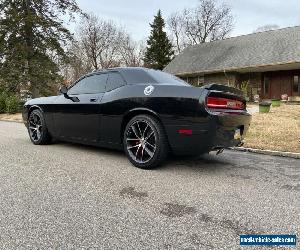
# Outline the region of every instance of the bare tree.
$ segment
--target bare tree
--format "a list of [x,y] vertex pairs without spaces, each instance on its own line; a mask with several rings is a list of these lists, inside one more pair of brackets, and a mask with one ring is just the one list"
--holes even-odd
[[67,48],[67,50],[69,57],[69,62],[66,64],[61,65],[60,69],[65,81],[66,86],[67,85],[73,82],[79,78],[84,74],[90,72],[93,68],[91,61],[87,56],[84,50],[80,45],[78,41],[74,40]]
[[253,33],[260,32],[268,31],[273,30],[279,29],[280,27],[279,25],[275,24],[266,24],[268,25],[264,25],[259,27],[255,30],[254,31]]
[[179,53],[186,45],[192,45],[226,38],[231,31],[233,27],[233,17],[231,13],[231,8],[225,4],[218,5],[215,0],[199,0],[199,5],[195,8],[191,8],[185,9],[180,13],[173,13],[168,20],[169,28],[172,34],[175,38],[175,45]]
[[178,12],[175,12],[171,14],[167,21],[167,23],[168,27],[171,32],[171,39],[173,43],[174,45],[175,43],[175,53],[180,53],[183,47],[185,47],[186,41],[185,43],[184,28],[184,20],[182,14]]
[[116,26],[113,22],[99,19],[96,15],[90,14],[82,20],[80,27],[79,35],[78,39],[81,45],[84,49],[87,56],[91,61],[91,63],[94,69],[105,68],[116,66],[119,66],[119,48],[121,43],[124,39],[124,35],[121,29]]
[[89,14],[82,19],[79,26],[73,42],[68,48],[70,60],[68,64],[61,67],[61,73],[68,82],[72,82],[84,74],[94,69],[107,68],[121,66],[142,66],[143,64],[142,58],[143,58],[144,49],[141,43],[135,42],[125,30],[110,21],[103,20],[92,14]]
[[128,34],[127,36],[125,36],[120,47],[120,52],[122,59],[122,65],[127,66],[135,67],[138,66],[143,66],[143,61],[145,50],[145,45],[144,47],[145,42],[134,42]]

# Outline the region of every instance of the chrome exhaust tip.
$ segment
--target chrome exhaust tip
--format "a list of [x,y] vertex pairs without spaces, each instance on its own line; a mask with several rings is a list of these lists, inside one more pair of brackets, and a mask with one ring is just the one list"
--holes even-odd
[[221,154],[224,150],[224,148],[222,148],[218,150],[216,154],[217,155]]

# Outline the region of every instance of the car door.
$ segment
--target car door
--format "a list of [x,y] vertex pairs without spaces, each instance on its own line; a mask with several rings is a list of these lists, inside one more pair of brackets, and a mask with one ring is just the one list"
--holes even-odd
[[67,94],[69,98],[67,98],[63,95],[58,97],[55,104],[54,119],[55,127],[59,137],[78,141],[96,142],[100,140],[101,108],[101,100],[105,91],[106,82],[108,77],[106,73],[89,75],[81,79],[69,89]]
[[120,134],[123,115],[127,107],[126,104],[126,100],[120,99],[120,94],[122,91],[122,87],[126,85],[124,78],[119,73],[114,71],[110,71],[109,74],[106,87],[106,92],[103,97],[101,102],[102,112],[101,128],[102,134],[101,140],[107,143],[116,144],[120,143]]

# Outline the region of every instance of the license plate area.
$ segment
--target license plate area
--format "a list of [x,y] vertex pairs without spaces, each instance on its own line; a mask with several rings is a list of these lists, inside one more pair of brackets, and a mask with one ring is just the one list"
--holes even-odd
[[241,140],[242,138],[242,133],[240,128],[236,128],[238,129],[235,129],[234,135],[234,139],[237,140]]

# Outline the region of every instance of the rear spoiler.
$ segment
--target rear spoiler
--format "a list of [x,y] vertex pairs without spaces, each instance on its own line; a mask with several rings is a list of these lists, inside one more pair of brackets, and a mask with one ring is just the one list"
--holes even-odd
[[211,90],[223,92],[233,94],[240,96],[243,96],[243,92],[240,90],[236,88],[220,84],[213,83],[211,84],[205,85],[202,87],[208,90]]

